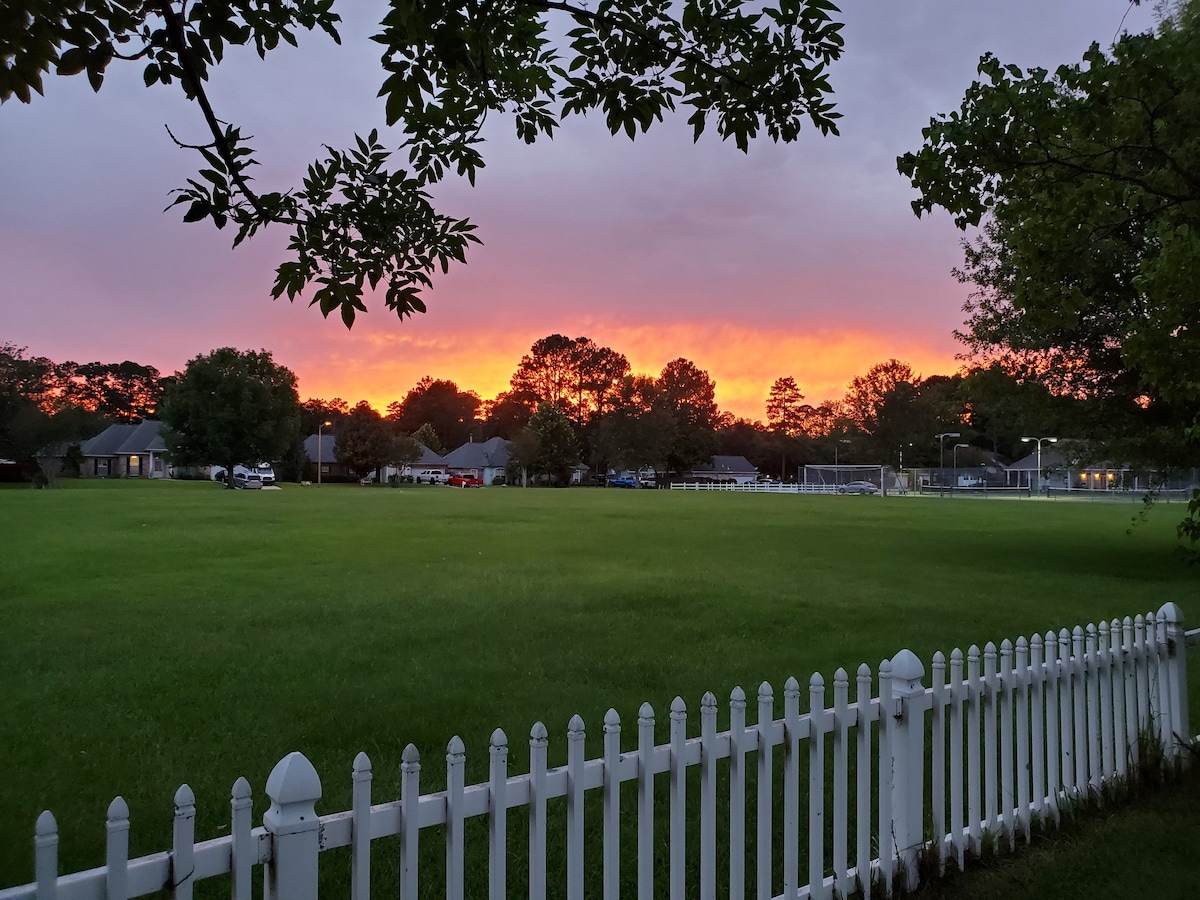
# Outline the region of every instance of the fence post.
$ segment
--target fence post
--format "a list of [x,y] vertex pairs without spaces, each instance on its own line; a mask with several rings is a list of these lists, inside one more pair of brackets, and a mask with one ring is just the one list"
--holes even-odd
[[925,671],[923,664],[912,651],[905,649],[891,659],[892,695],[896,702],[893,710],[881,710],[881,714],[894,714],[896,718],[892,743],[893,776],[892,781],[892,830],[895,837],[895,851],[900,862],[907,890],[915,889],[918,882],[918,856],[923,844],[923,797],[925,713],[925,689],[922,681]]
[[1190,729],[1187,691],[1186,642],[1183,612],[1175,602],[1168,602],[1159,609],[1159,617],[1166,622],[1168,679],[1170,684],[1170,729],[1174,739],[1166,749],[1170,758],[1187,760],[1187,754],[1181,754],[1181,747],[1189,742],[1193,736]]
[[271,806],[264,816],[264,826],[271,836],[272,854],[264,873],[264,900],[316,900],[320,825],[314,804],[322,796],[319,776],[310,761],[298,751],[293,751],[276,764],[267,779],[266,792],[271,801]]

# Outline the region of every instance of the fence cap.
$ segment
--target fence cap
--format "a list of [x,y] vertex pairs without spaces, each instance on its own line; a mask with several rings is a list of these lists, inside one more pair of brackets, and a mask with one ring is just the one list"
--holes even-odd
[[891,678],[905,681],[918,682],[925,676],[925,667],[917,655],[910,650],[904,648],[891,659]]
[[322,795],[321,783],[315,767],[301,752],[293,751],[278,762],[269,775],[265,790],[272,803],[263,820],[271,832],[285,833],[319,827],[315,811],[315,803]]
[[1159,617],[1172,624],[1179,624],[1183,622],[1184,618],[1182,610],[1175,602],[1171,601],[1163,605],[1158,612]]

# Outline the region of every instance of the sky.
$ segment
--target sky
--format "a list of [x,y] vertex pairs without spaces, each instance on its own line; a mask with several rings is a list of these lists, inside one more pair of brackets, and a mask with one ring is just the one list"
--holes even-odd
[[[942,212],[917,220],[909,205],[916,194],[895,169],[895,156],[920,147],[920,130],[934,114],[956,110],[984,51],[1026,67],[1077,61],[1092,40],[1108,46],[1122,28],[1140,32],[1153,26],[1150,10],[1119,0],[844,0],[846,52],[830,74],[842,120],[840,137],[822,137],[813,129],[788,146],[759,139],[745,155],[710,133],[693,145],[685,114],[631,140],[609,137],[599,117],[571,117],[553,140],[528,146],[516,140],[510,123],[491,118],[477,187],[454,181],[437,186],[437,202],[446,213],[471,218],[484,242],[424,296],[430,312],[401,322],[378,303],[349,330],[302,302],[272,301],[269,292],[287,237],[277,228],[232,251],[231,235],[166,212],[170,191],[196,172],[198,157],[171,144],[164,125],[187,143],[208,140],[198,110],[173,89],[143,87],[139,64],[113,65],[98,96],[81,77],[48,77],[44,96],[28,106],[9,100],[0,115],[0,338],[56,360],[137,361],[170,373],[215,348],[266,349],[298,375],[301,397],[365,399],[382,411],[425,375],[450,379],[488,399],[501,391],[530,344],[548,334],[584,335],[625,354],[636,372],[656,373],[673,358],[685,356],[712,375],[722,409],[761,420],[769,387],[779,376],[793,376],[810,402],[841,397],[849,380],[879,362],[898,357],[924,377],[958,370],[954,336],[969,289],[952,278],[963,236]],[[384,128],[378,46],[368,41],[386,3],[341,1],[343,45],[313,34],[260,60],[250,51],[234,54],[212,73],[208,91],[219,116],[241,125],[259,150],[258,184],[264,191],[292,186],[324,144],[343,148],[376,126],[394,146],[401,136]]]

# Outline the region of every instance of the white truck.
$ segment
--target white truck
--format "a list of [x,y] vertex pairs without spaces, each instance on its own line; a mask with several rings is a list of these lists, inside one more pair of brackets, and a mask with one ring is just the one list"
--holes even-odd
[[[264,487],[276,484],[276,477],[270,462],[261,462],[254,466],[234,465],[234,475],[249,478],[257,477]],[[212,467],[212,479],[218,481],[226,481],[226,470],[223,466]]]

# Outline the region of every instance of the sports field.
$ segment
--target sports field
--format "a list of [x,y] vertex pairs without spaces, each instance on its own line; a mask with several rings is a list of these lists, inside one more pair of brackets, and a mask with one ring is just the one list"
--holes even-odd
[[[375,761],[376,797],[397,796],[400,750],[413,741],[435,770],[447,739],[458,732],[467,744],[469,776],[483,775],[488,735],[499,725],[510,735],[516,772],[530,724],[541,718],[551,732],[552,760],[573,712],[595,729],[608,706],[630,720],[644,699],[663,712],[677,693],[693,707],[706,689],[726,698],[731,688],[877,662],[906,646],[920,654],[1155,609],[1173,599],[1200,625],[1199,572],[1182,567],[1173,554],[1182,504],[1160,507],[1127,535],[1136,506],[1036,501],[711,494],[647,491],[314,487],[230,493],[208,483],[67,483],[55,491],[0,490],[0,773],[0,887],[30,879],[32,823],[48,807],[61,823],[63,868],[102,864],[105,808],[118,792],[132,807],[132,853],[163,850],[174,789],[186,780],[198,797],[197,836],[216,836],[227,815],[229,788],[240,774],[260,793],[273,763],[299,748],[318,766],[326,788],[321,813],[348,808],[350,761],[362,749]],[[1200,665],[1193,665],[1191,698],[1200,700]]]

